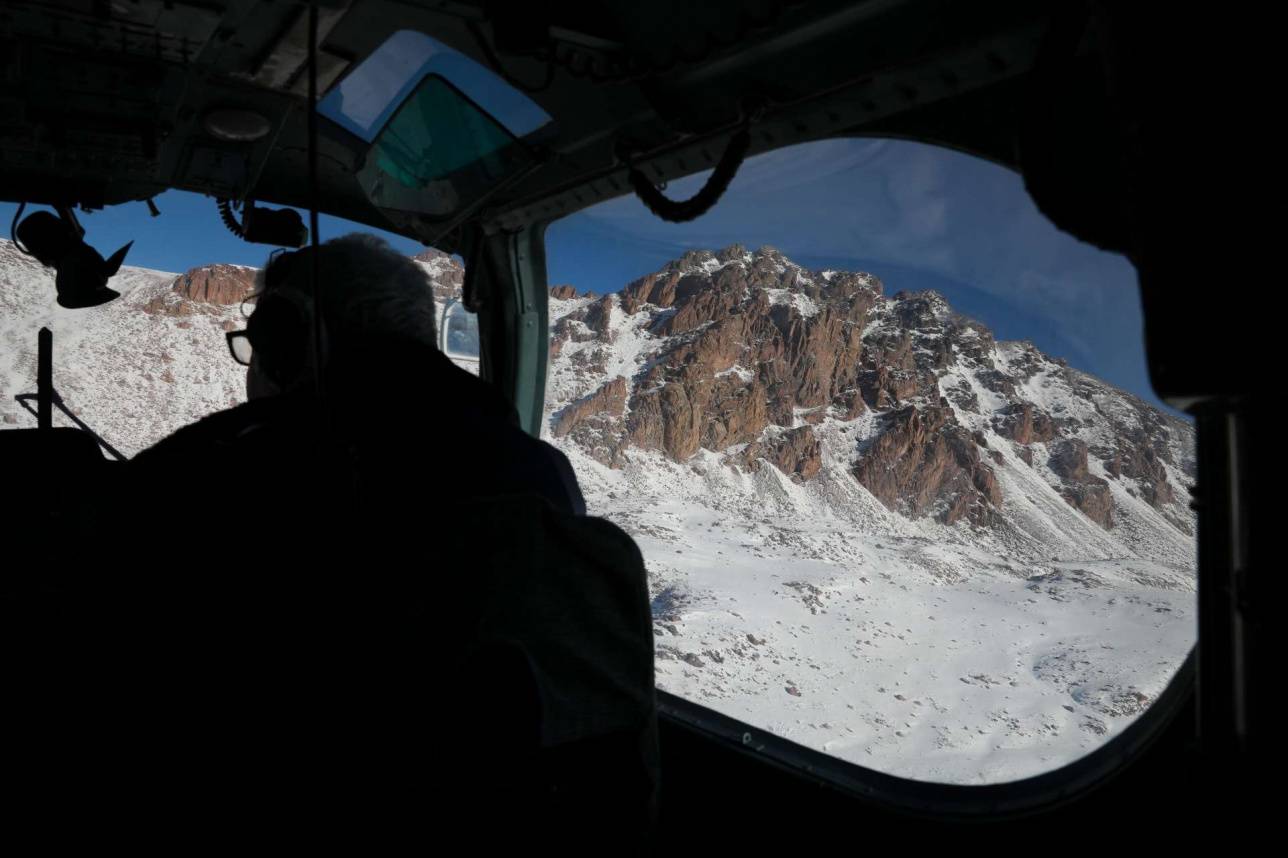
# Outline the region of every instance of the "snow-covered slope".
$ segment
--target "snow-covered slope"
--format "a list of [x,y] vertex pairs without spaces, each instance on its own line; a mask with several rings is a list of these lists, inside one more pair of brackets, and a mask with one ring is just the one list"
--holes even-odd
[[[986,328],[957,315],[934,293],[885,297],[869,275],[805,271],[770,249],[750,253],[735,247],[717,254],[694,252],[615,296],[551,300],[552,354],[547,437],[571,457],[593,512],[620,523],[639,540],[650,570],[660,687],[843,759],[913,778],[970,783],[1008,780],[1047,771],[1084,754],[1120,731],[1163,689],[1195,639],[1193,516],[1184,504],[1193,471],[1192,430],[1137,399],[1045,356],[1029,343],[995,343]],[[877,485],[910,462],[909,471],[882,500],[859,479]],[[827,324],[829,343],[811,333]],[[652,407],[674,385],[683,390]],[[766,403],[745,403],[747,389]],[[848,353],[837,342],[862,343]],[[959,483],[942,478],[957,467]]]
[[[37,331],[43,325],[54,333],[54,384],[68,407],[105,439],[130,456],[183,425],[219,409],[244,400],[244,370],[231,361],[223,331],[243,322],[239,306],[202,305],[200,311],[181,315],[144,311],[151,302],[168,299],[177,274],[127,267],[110,282],[122,297],[102,306],[86,310],[65,310],[56,305],[52,273],[18,251],[10,242],[0,240],[0,425],[14,428],[35,425],[35,419],[13,400],[15,395],[35,391]],[[72,425],[56,412],[55,425]]]

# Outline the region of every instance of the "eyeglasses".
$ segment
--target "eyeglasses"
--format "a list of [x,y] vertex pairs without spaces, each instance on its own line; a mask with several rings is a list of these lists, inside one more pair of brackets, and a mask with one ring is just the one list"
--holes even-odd
[[255,327],[261,346],[271,342],[275,349],[280,348],[279,343],[291,343],[303,336],[307,336],[313,305],[310,297],[290,288],[277,288],[268,293],[252,296],[254,302],[254,313],[246,313],[243,305],[243,314],[249,319],[247,329],[227,332],[225,336],[233,359],[242,366],[249,366],[254,352],[250,329]]
[[253,350],[248,331],[244,330],[226,332],[226,337],[232,357],[239,365],[250,366]]

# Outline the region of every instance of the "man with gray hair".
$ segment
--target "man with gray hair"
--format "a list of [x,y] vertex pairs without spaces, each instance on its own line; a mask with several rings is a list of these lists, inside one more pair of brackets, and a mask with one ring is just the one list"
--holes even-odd
[[607,832],[646,844],[658,788],[652,629],[644,561],[630,537],[609,522],[587,516],[578,483],[563,453],[520,430],[514,410],[491,385],[457,367],[435,347],[435,304],[425,272],[376,238],[354,235],[268,260],[246,330],[228,334],[232,355],[246,366],[249,401],[180,430],[128,462],[134,488],[115,528],[146,541],[145,579],[138,590],[102,602],[109,625],[138,639],[110,657],[140,678],[128,712],[149,711],[121,727],[133,766],[181,755],[181,766],[210,802],[253,796],[303,814],[352,816],[359,805],[407,807],[404,822],[419,821],[432,807],[442,819],[494,845],[594,843]]
[[[256,398],[294,390],[311,381],[313,360],[320,354],[325,361],[335,351],[381,339],[434,347],[436,306],[425,272],[374,235],[353,234],[329,241],[318,248],[273,255],[257,276],[256,309],[246,332],[229,334],[231,343],[244,335],[251,358],[247,381],[249,397]],[[310,253],[320,254],[316,301],[320,303],[322,342],[314,346],[312,319],[313,293],[309,280]],[[261,350],[250,347],[258,339]]]
[[[560,451],[521,432],[514,411],[491,386],[458,368],[436,349],[434,293],[423,269],[375,236],[353,233],[312,248],[272,255],[258,276],[254,307],[246,329],[227,334],[234,358],[247,366],[248,403],[206,418],[141,453],[137,460],[145,462],[236,444],[246,456],[255,446],[249,436],[266,430],[270,439],[289,426],[299,443],[347,443],[351,449],[360,437],[385,448],[402,432],[417,432],[418,439],[405,438],[403,451],[428,452],[431,437],[456,424],[438,451],[444,472],[469,466],[455,481],[500,493],[533,489],[561,509],[583,515],[585,505],[570,464]],[[458,456],[462,438],[469,438],[483,452],[471,463]],[[311,255],[317,253],[317,286],[310,283]]]

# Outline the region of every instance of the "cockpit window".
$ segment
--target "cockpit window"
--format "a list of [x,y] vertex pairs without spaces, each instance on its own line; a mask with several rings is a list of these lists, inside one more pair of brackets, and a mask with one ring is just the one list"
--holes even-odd
[[[247,243],[226,230],[209,198],[172,190],[156,200],[163,216],[153,219],[144,205],[121,206],[81,215],[90,240],[99,246],[115,246],[136,238],[129,262],[109,282],[120,298],[87,310],[69,310],[56,305],[53,269],[45,268],[8,240],[0,237],[0,430],[34,428],[37,418],[17,397],[36,392],[37,331],[44,326],[53,332],[53,385],[66,408],[123,455],[131,457],[182,427],[213,413],[247,401],[247,371],[230,353],[227,335],[247,329],[258,270],[272,252],[268,246]],[[411,257],[423,271],[435,305],[435,330],[448,329],[461,353],[449,356],[463,368],[478,374],[477,344],[472,358],[466,352],[478,322],[461,304],[465,268],[461,259],[391,233],[379,233],[392,248]],[[352,232],[372,232],[370,227],[323,215],[319,228],[324,241]],[[10,223],[17,208],[0,202],[0,219]],[[76,425],[56,408],[52,423],[61,427]],[[443,319],[453,306],[451,322]]]
[[533,161],[524,141],[550,127],[550,117],[535,103],[468,58],[419,33],[404,31],[396,34],[320,102],[318,112],[371,145],[357,178],[373,203],[398,222],[407,215],[421,215],[446,220],[508,176],[516,174]]
[[318,112],[367,142],[371,143],[393,114],[422,80],[432,75],[449,82],[515,137],[527,137],[549,124],[552,118],[533,101],[472,60],[424,34],[413,31],[400,31],[392,36],[334,88],[319,104]]
[[[591,511],[623,526],[640,544],[650,574],[658,688],[847,762],[912,779],[963,784],[996,783],[1050,772],[1102,746],[1157,701],[1195,641],[1195,517],[1187,502],[1195,476],[1194,424],[1161,404],[1147,383],[1135,275],[1128,262],[1060,234],[1033,206],[1019,176],[1002,167],[949,150],[905,141],[848,139],[801,145],[749,159],[717,208],[689,224],[662,223],[633,198],[615,199],[549,226],[551,348],[545,436],[569,455]],[[685,199],[704,183],[701,176],[672,183],[667,195]]]

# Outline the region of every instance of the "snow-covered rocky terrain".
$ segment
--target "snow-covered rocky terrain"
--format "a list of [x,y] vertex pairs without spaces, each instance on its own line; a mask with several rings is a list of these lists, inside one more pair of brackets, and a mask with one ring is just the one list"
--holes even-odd
[[[913,778],[966,783],[996,782],[1048,771],[1099,746],[1138,716],[1164,687],[1194,641],[1194,519],[1186,504],[1194,470],[1191,425],[1018,342],[996,342],[984,326],[959,316],[935,293],[886,295],[882,284],[867,274],[802,269],[774,250],[694,252],[616,293],[595,298],[568,286],[552,288],[550,379],[544,435],[572,459],[592,513],[618,522],[639,541],[650,569],[660,687],[845,760]],[[229,357],[223,331],[242,326],[240,303],[252,289],[254,269],[207,264],[178,275],[127,267],[111,284],[123,297],[95,310],[67,311],[55,306],[51,272],[0,241],[0,429],[35,425],[13,396],[35,390],[36,328],[45,324],[55,331],[55,384],[71,410],[128,455],[187,423],[244,398],[244,372]],[[460,264],[433,251],[419,256],[441,302],[460,291]]]
[[[190,299],[173,288],[182,278],[175,274],[125,266],[110,284],[122,297],[100,307],[69,311],[56,305],[52,272],[18,251],[10,242],[0,240],[0,429],[34,426],[36,420],[13,399],[18,394],[36,392],[37,330],[44,325],[54,333],[54,384],[69,409],[123,453],[131,456],[178,428],[217,410],[245,400],[245,372],[230,357],[223,331],[244,326],[239,297],[229,303]],[[238,266],[217,266],[220,279],[250,285],[255,271]],[[55,425],[73,425],[60,412],[55,411]]]
[[613,295],[582,297],[567,287],[553,291],[548,434],[573,460],[593,513],[615,520],[637,538],[648,561],[654,605],[659,687],[842,759],[912,778],[961,783],[1001,782],[1047,771],[1097,748],[1138,716],[1166,685],[1194,642],[1195,546],[1187,490],[1194,476],[1192,427],[1132,396],[1047,357],[1027,342],[995,342],[986,327],[959,316],[935,293],[887,295],[869,274],[803,270],[774,250],[732,247],[718,253],[694,252]]

